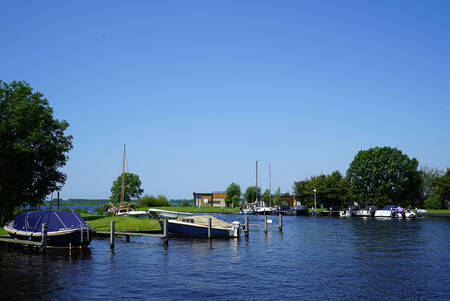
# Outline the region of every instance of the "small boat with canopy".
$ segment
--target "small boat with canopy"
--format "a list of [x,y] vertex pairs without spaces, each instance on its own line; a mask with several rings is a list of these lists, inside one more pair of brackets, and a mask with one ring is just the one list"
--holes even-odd
[[7,233],[13,238],[22,240],[41,241],[42,237],[42,224],[47,223],[47,247],[54,248],[80,248],[87,247],[91,242],[95,232],[93,228],[89,227],[82,217],[77,212],[71,211],[55,211],[49,210],[47,211],[37,211],[23,212],[16,216],[14,221],[7,224],[4,228]]

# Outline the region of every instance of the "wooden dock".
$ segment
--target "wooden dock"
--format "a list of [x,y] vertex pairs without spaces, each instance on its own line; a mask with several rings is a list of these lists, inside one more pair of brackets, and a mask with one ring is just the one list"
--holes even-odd
[[15,244],[26,245],[36,247],[41,247],[42,243],[40,242],[24,240],[13,239],[6,235],[1,235],[0,238],[0,242],[10,243]]

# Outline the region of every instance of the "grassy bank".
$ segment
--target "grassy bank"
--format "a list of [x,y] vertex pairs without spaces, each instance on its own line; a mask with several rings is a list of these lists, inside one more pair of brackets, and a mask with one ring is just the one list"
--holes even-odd
[[98,231],[109,231],[110,227],[111,221],[115,221],[115,231],[151,231],[160,230],[160,225],[156,219],[143,218],[129,217],[116,216],[98,215],[86,213],[81,213],[82,216],[89,226],[93,227]]

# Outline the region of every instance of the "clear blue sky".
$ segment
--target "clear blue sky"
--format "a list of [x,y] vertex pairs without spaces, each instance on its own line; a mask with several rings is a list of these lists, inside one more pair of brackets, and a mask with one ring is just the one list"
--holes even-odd
[[353,158],[359,150],[377,146],[394,146],[426,166],[443,168],[450,167],[450,1],[2,1],[0,5],[0,80],[23,80],[45,95],[54,109],[55,117],[69,121],[74,146],[66,167],[67,181],[61,193],[62,198],[108,198],[113,180],[121,173],[123,143],[127,144],[127,170],[140,176],[146,194],[163,194],[171,198],[191,198],[193,193],[223,190],[232,182],[240,184],[242,190],[255,183],[255,161],[259,160],[259,183],[265,189],[269,185],[268,164],[272,165],[272,188],[280,187],[283,192],[290,191],[294,181],[339,169],[344,175]]

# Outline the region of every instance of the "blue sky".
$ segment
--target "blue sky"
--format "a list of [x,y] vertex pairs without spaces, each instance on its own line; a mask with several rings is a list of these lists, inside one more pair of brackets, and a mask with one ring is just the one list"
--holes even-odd
[[339,169],[343,174],[358,151],[376,146],[396,147],[411,157],[416,157],[422,165],[444,169],[450,165],[450,1],[3,1],[0,5],[0,80],[24,80],[49,100],[56,117],[69,121],[74,146],[66,167],[67,181],[61,192],[61,198],[108,198],[113,180],[121,173],[123,144],[127,145],[127,171],[139,174],[146,194],[163,194],[171,198],[191,198],[193,193],[223,190],[232,182],[238,183],[243,191],[255,182],[255,161],[259,159],[259,183],[265,189],[269,186],[268,165],[272,165],[272,188],[280,187],[283,192],[290,191],[294,181]]

